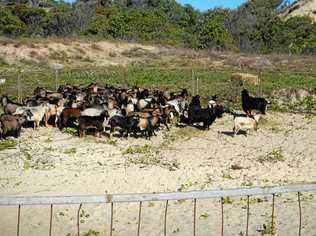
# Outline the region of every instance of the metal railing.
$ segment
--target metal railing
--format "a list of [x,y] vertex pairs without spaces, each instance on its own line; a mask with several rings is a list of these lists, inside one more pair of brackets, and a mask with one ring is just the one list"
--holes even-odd
[[78,204],[79,206],[77,213],[77,235],[80,236],[80,211],[84,203],[85,204],[111,204],[110,231],[109,235],[113,235],[114,204],[125,203],[139,203],[137,235],[139,236],[140,234],[142,211],[142,203],[148,201],[165,201],[164,218],[164,235],[167,235],[168,203],[172,200],[194,200],[193,211],[193,235],[196,236],[196,210],[197,200],[202,199],[206,199],[219,198],[221,203],[221,236],[224,236],[224,197],[230,197],[247,196],[247,217],[245,235],[248,236],[249,229],[250,207],[250,197],[257,195],[272,195],[271,224],[272,230],[270,235],[275,235],[276,230],[274,218],[275,198],[276,194],[289,193],[297,193],[298,206],[299,212],[299,222],[298,235],[301,236],[302,226],[302,213],[301,200],[302,192],[316,191],[316,183],[312,183],[308,184],[304,184],[283,186],[271,187],[260,187],[218,190],[202,191],[180,192],[152,193],[111,194],[76,196],[0,196],[0,206],[18,205],[17,226],[17,235],[19,236],[20,231],[21,209],[23,205],[50,205],[50,216],[49,235],[52,236],[53,214],[53,205],[59,205]]

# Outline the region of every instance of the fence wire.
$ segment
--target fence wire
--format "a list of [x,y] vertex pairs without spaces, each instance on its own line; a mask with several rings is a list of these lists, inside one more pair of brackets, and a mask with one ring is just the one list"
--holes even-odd
[[81,86],[85,86],[91,83],[97,83],[102,86],[109,85],[113,85],[124,88],[128,88],[135,85],[140,86],[145,86],[149,88],[176,89],[187,88],[193,95],[197,94],[208,95],[220,94],[226,97],[234,97],[239,96],[240,90],[231,80],[232,73],[251,73],[258,76],[258,85],[245,85],[249,89],[260,96],[264,93],[265,88],[278,87],[276,83],[285,84],[291,79],[292,86],[298,85],[312,88],[316,84],[312,81],[316,79],[316,72],[300,71],[287,71],[260,69],[255,70],[246,68],[242,69],[223,69],[203,67],[140,67],[130,67],[126,68],[119,67],[97,68],[85,68],[63,69],[41,70],[28,70],[16,72],[0,72],[0,79],[5,79],[4,83],[0,84],[0,94],[7,94],[19,101],[22,101],[32,95],[33,90],[37,87],[43,87],[50,90],[57,90],[60,85],[65,84],[69,84]]

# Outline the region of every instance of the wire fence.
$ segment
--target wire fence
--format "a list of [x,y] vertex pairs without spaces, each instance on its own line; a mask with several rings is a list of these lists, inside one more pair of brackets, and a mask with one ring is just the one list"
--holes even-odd
[[[47,196],[43,197],[5,196],[0,196],[0,206],[14,205],[18,205],[17,222],[16,232],[18,236],[20,235],[20,227],[22,219],[21,214],[22,206],[29,205],[50,205],[49,231],[48,235],[52,236],[53,220],[53,211],[55,205],[67,205],[72,204],[79,205],[76,217],[77,222],[76,226],[77,230],[76,235],[80,236],[80,212],[83,206],[87,204],[110,204],[110,224],[109,235],[113,236],[114,212],[114,204],[127,203],[138,203],[137,236],[141,235],[142,214],[143,202],[150,201],[165,201],[164,212],[163,236],[167,236],[168,218],[168,213],[169,201],[176,200],[193,200],[192,219],[192,235],[195,236],[197,231],[197,226],[196,222],[197,214],[197,201],[204,199],[220,199],[221,207],[220,211],[221,219],[221,236],[225,235],[224,213],[225,215],[224,201],[225,197],[247,196],[247,205],[246,222],[245,235],[249,236],[250,206],[250,198],[257,195],[272,195],[271,212],[271,230],[270,235],[276,235],[277,229],[275,226],[275,198],[277,194],[288,193],[297,193],[298,212],[297,221],[299,222],[297,231],[297,235],[302,236],[303,215],[302,208],[302,192],[316,191],[316,184],[304,184],[283,186],[271,187],[263,187],[247,188],[220,190],[183,192],[153,193],[111,194],[100,195],[80,196]],[[316,213],[312,211],[314,215]]]
[[39,87],[43,87],[52,90],[57,90],[60,85],[65,84],[69,84],[83,86],[93,83],[97,83],[102,86],[107,84],[127,88],[135,85],[144,86],[151,88],[163,88],[178,89],[187,88],[193,94],[209,95],[214,94],[223,94],[225,98],[239,95],[240,89],[236,84],[232,83],[231,76],[234,73],[251,73],[258,76],[258,83],[255,85],[245,85],[253,92],[260,96],[268,90],[280,88],[287,85],[287,83],[293,87],[300,86],[298,87],[314,88],[316,85],[316,72],[300,71],[288,71],[261,69],[256,70],[247,68],[233,69],[222,69],[203,67],[151,67],[147,66],[141,67],[132,66],[127,68],[119,67],[93,68],[56,69],[48,70],[34,70],[14,72],[0,72],[0,79],[4,79],[5,82],[0,85],[1,94],[5,93],[10,95],[20,101],[32,95],[34,88]]

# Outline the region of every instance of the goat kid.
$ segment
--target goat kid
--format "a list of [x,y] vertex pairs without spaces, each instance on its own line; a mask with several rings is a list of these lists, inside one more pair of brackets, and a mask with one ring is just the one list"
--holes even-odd
[[233,129],[234,135],[237,135],[240,130],[245,131],[247,135],[251,129],[252,130],[257,131],[258,123],[260,118],[260,114],[257,114],[252,117],[246,117],[242,116],[236,117],[234,119],[234,125]]

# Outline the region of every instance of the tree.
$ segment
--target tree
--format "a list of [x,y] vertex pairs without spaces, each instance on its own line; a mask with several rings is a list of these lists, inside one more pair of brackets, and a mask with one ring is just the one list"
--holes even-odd
[[234,42],[232,36],[224,26],[224,25],[220,23],[217,21],[208,21],[203,27],[199,35],[199,47],[202,48],[213,48],[222,50],[225,49],[232,49],[234,46]]
[[6,8],[0,8],[0,33],[7,36],[18,36],[22,35],[26,30],[26,27],[24,23],[16,16],[9,10]]

